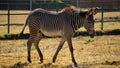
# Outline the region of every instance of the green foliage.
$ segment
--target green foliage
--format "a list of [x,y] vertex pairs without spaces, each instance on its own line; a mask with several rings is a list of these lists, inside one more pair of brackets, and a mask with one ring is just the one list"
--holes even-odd
[[[19,36],[18,38],[19,34],[10,34],[0,35],[0,39],[3,40],[9,39],[7,40],[12,39],[28,39],[29,38],[29,34],[27,33],[25,34],[23,34],[22,37],[19,38]],[[101,31],[96,31],[96,36],[105,35],[120,35],[120,29],[115,29],[115,30]],[[84,31],[77,31],[79,32],[75,32],[74,37],[81,36],[89,36],[88,32]],[[86,43],[93,42],[95,40],[90,39],[86,41]],[[43,36],[49,38],[51,37]]]
[[55,2],[62,3],[62,0],[51,0],[51,2]]
[[0,35],[0,39],[2,40],[6,40],[17,39],[27,39],[29,36],[29,34],[23,34],[21,38],[19,38],[19,34],[6,34],[4,35]]
[[84,43],[87,44],[91,42],[94,42],[94,39],[91,38],[89,39]]

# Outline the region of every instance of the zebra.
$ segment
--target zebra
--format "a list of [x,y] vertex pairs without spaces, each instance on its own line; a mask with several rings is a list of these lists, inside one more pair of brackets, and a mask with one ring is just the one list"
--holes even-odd
[[79,29],[81,27],[85,27],[89,34],[92,39],[95,35],[94,22],[95,22],[94,17],[93,15],[97,14],[99,10],[98,9],[98,8],[88,10],[84,11],[78,11],[78,9],[74,6],[68,6],[70,7],[63,8],[60,12],[56,13],[51,12],[41,8],[38,8],[32,11],[31,11],[26,20],[26,23],[25,23],[21,32],[19,36],[20,36],[20,38],[23,33],[26,26],[28,25],[30,33],[29,40],[28,38],[27,45],[27,54],[28,54],[27,58],[28,62],[32,63],[31,58],[31,54],[30,56],[31,50],[30,52],[32,44],[32,42],[37,50],[38,54],[40,58],[41,63],[43,63],[43,55],[38,45],[40,40],[43,38],[43,34],[44,35],[52,37],[61,36],[61,40],[57,49],[53,57],[53,58],[52,62],[55,63],[57,56],[59,52],[62,48],[65,42],[66,41],[67,41],[71,55],[72,61],[74,64],[76,68],[78,65],[74,57],[73,46],[72,41],[72,37],[75,32],[75,30]]

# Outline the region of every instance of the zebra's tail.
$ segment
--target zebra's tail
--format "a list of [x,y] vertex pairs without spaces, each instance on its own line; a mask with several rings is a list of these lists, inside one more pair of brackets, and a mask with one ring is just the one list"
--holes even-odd
[[22,29],[22,30],[18,36],[19,39],[23,37],[22,36],[26,26],[27,26],[27,20]]

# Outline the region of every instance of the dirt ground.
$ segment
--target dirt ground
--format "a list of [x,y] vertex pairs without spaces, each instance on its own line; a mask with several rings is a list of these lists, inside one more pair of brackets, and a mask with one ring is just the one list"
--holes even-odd
[[[32,63],[28,63],[26,58],[27,56],[27,49],[26,44],[27,40],[0,40],[0,68],[75,68],[73,63],[72,63],[69,49],[67,43],[64,44],[64,46],[58,55],[56,62],[57,63],[52,63],[52,58],[58,46],[60,39],[60,38],[46,38],[42,39],[39,45],[40,48],[43,54],[44,58],[44,59],[43,63],[40,63],[38,54],[34,46],[32,46],[31,53],[31,55]],[[77,62],[79,66],[78,68],[120,68],[120,35],[107,35],[102,36],[97,36],[93,39],[91,39],[87,36],[85,37],[81,36],[73,38],[74,55]]]

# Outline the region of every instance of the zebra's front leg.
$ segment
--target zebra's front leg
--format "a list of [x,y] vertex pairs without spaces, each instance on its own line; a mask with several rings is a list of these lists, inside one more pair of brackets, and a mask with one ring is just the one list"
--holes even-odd
[[67,40],[70,52],[71,52],[72,62],[74,63],[75,67],[78,67],[78,65],[76,61],[75,61],[73,49],[72,40],[73,39],[69,38]]
[[27,46],[27,50],[28,54],[27,58],[28,62],[32,63],[31,62],[31,54],[30,56],[31,50],[30,52],[32,44],[28,39]]
[[66,40],[65,39],[61,39],[61,40],[58,47],[56,52],[53,57],[53,64],[56,60],[57,56],[59,52],[63,46],[63,45]]
[[39,43],[40,42],[36,42],[35,44],[34,42],[35,48],[36,48],[40,58],[41,63],[43,63],[43,55],[38,45]]

